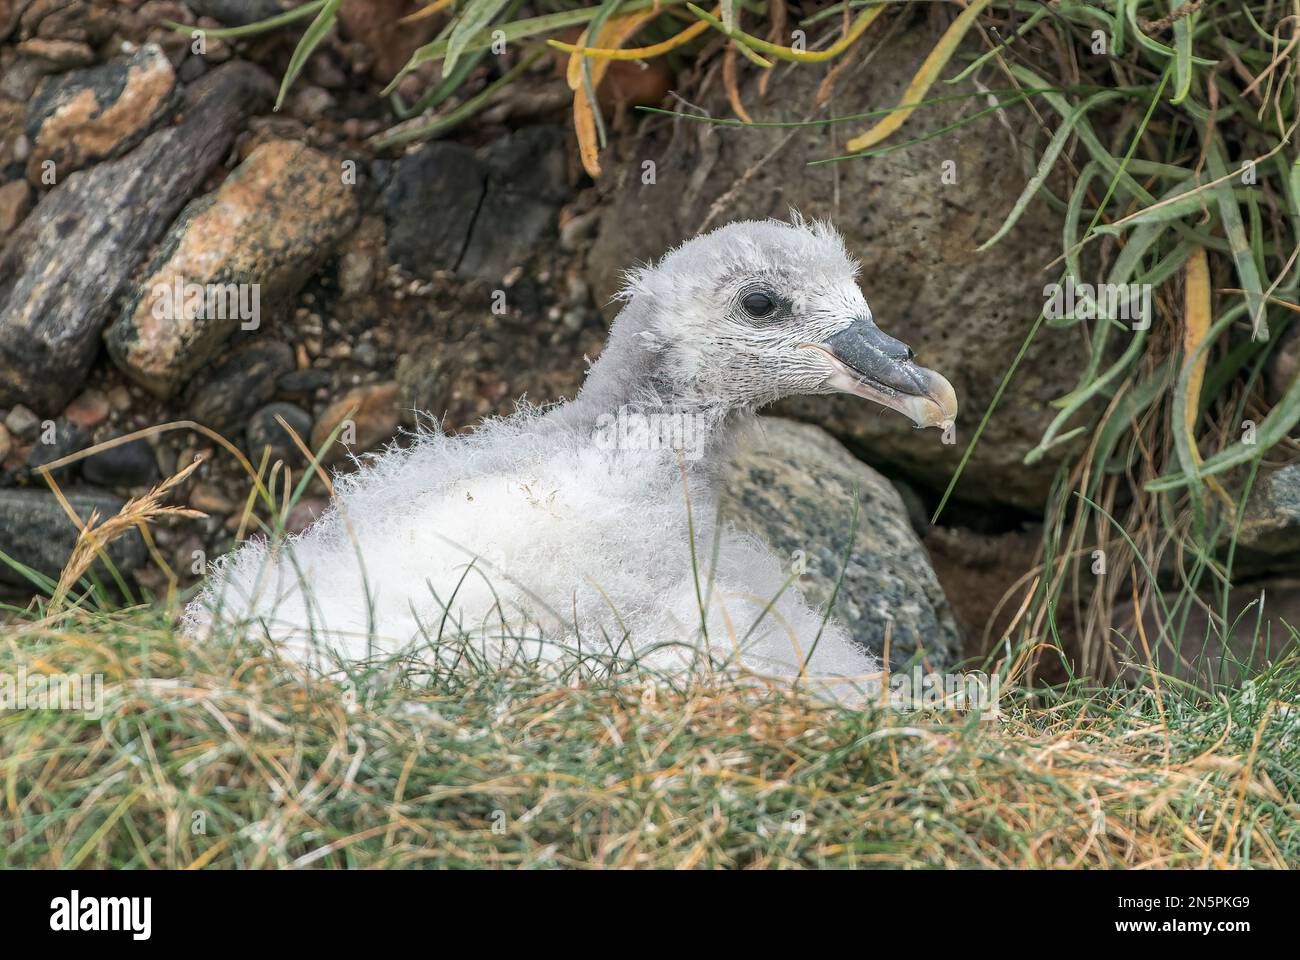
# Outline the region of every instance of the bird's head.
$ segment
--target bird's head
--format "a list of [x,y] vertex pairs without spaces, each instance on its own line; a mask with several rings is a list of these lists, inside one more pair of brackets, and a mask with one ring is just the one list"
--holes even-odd
[[629,331],[638,349],[646,351],[657,387],[677,400],[732,407],[754,407],[788,396],[843,392],[862,397],[904,414],[918,427],[941,426],[956,419],[958,401],[951,385],[942,375],[913,363],[913,350],[879,330],[855,278],[859,269],[832,226],[796,218],[791,224],[773,220],[736,222],[689,240],[653,266],[633,271],[623,296],[636,306],[637,329]]

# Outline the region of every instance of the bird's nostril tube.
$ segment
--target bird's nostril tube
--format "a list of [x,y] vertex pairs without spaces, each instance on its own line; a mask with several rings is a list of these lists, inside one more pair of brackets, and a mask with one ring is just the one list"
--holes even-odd
[[881,338],[883,346],[883,351],[888,358],[895,361],[911,361],[915,353],[909,346],[894,338],[882,333]]

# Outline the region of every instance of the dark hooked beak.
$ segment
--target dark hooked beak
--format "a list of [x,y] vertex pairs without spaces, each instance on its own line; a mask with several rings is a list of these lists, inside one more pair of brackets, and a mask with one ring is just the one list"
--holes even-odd
[[918,427],[943,426],[955,420],[958,410],[956,394],[950,383],[938,373],[912,363],[913,352],[908,346],[884,333],[869,318],[856,319],[851,326],[818,344],[807,343],[802,346],[822,351],[831,359],[835,370],[826,382],[835,389],[871,400],[905,415]]

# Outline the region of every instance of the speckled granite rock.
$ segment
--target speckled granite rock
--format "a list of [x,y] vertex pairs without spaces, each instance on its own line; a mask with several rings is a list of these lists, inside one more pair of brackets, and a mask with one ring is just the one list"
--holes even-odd
[[[218,352],[236,330],[254,333],[332,252],[335,244],[356,222],[356,206],[351,187],[343,182],[341,163],[295,141],[275,140],[260,144],[215,192],[192,202],[170,228],[141,279],[128,290],[122,312],[105,334],[109,355],[128,376],[157,396],[170,396]],[[189,290],[199,290],[205,296],[192,298]]]
[[[39,489],[0,489],[0,548],[13,558],[47,576],[57,578],[76,542],[77,531],[52,492]],[[82,520],[88,519],[92,511],[98,510],[101,519],[117,514],[124,502],[109,495],[69,489],[63,492]],[[108,557],[121,573],[129,573],[144,562],[146,553],[143,541],[137,532],[131,532],[108,546]],[[20,586],[31,586],[28,581],[6,564],[0,563],[0,581]],[[102,576],[107,572],[97,563],[93,570]]]
[[[794,559],[802,550],[807,572],[797,580],[806,598],[822,607],[829,601],[847,554],[849,563],[835,606],[835,615],[856,640],[878,656],[882,651],[887,620],[892,618],[891,662],[897,667],[906,664],[920,647],[934,669],[944,669],[961,657],[958,628],[923,548],[914,533],[903,502],[891,484],[873,469],[855,459],[833,437],[818,427],[778,418],[762,418],[738,446],[734,471],[725,486],[727,515],[742,529],[759,536],[779,554]],[[855,487],[861,506],[851,552],[849,543]]]
[[155,132],[127,155],[69,175],[43,197],[0,249],[0,407],[22,402],[44,415],[55,415],[79,390],[99,346],[100,332],[119,290],[167,228],[177,212],[225,156],[247,112],[268,101],[275,89],[270,77],[246,63],[225,64],[188,89],[187,115],[179,125]]
[[118,156],[141,141],[166,112],[175,86],[175,73],[159,45],[147,43],[129,59],[66,73],[46,80],[29,106],[25,131],[33,146],[26,172],[32,183],[41,183],[44,163],[53,160],[58,178],[97,161]]
[[[830,218],[862,263],[861,287],[883,330],[913,347],[921,363],[950,379],[961,402],[954,444],[939,445],[930,432],[915,431],[903,417],[877,410],[852,397],[806,397],[784,402],[777,412],[824,426],[858,454],[900,469],[924,487],[942,490],[1044,302],[1044,265],[1060,251],[1060,221],[1043,202],[1032,203],[1010,235],[983,254],[975,249],[995,232],[1027,181],[1003,123],[1032,124],[1031,115],[1007,110],[906,148],[844,163],[810,166],[808,162],[842,154],[846,137],[870,125],[740,129],[647,117],[621,143],[602,154],[604,202],[587,272],[598,303],[607,305],[629,263],[656,258],[702,229],[736,220],[788,216],[792,206],[810,217]],[[1056,412],[1048,403],[1075,387],[1079,371],[1076,331],[1040,330],[975,450],[954,493],[959,499],[1040,509],[1047,498],[1059,451],[1030,468],[1021,462]],[[921,4],[915,16],[872,53],[869,65],[843,73],[829,112],[841,114],[893,107],[938,38],[938,24],[926,19],[932,4]],[[758,121],[808,120],[825,71],[791,69],[764,99],[756,91],[760,71],[741,62],[741,97]],[[969,80],[943,89],[944,95],[970,94],[972,98],[919,109],[887,146],[927,135],[975,112],[983,103]],[[691,101],[718,118],[732,116],[721,82]],[[654,183],[645,183],[643,163],[656,163]],[[968,39],[966,49],[979,49],[978,39]]]
[[0,0],[0,40],[6,39],[16,26],[23,11],[31,0]]

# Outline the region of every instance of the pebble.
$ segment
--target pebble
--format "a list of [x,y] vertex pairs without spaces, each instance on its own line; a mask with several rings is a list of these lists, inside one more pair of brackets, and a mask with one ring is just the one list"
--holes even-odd
[[[315,451],[320,451],[336,428],[343,426],[331,449],[326,450],[323,461],[327,463],[339,461],[349,453],[357,454],[374,449],[392,438],[397,433],[400,422],[400,391],[396,382],[383,382],[358,387],[337,400],[322,412],[312,432],[311,448]],[[344,422],[353,407],[351,430]]]
[[123,413],[130,409],[132,402],[131,394],[128,388],[124,385],[119,384],[108,391],[108,398],[111,408],[118,413]]
[[[61,417],[53,423],[53,431],[43,426],[37,441],[28,456],[28,466],[34,469],[54,462],[86,448],[89,444],[89,435],[75,424]],[[72,464],[54,471],[57,476],[63,476],[76,469],[79,464]]]
[[86,432],[92,431],[108,418],[111,408],[107,395],[102,391],[95,389],[87,389],[70,403],[64,411],[64,417]]
[[40,418],[32,411],[21,403],[14,406],[4,420],[4,425],[11,434],[23,440],[30,440],[34,438],[41,422]]
[[236,508],[236,504],[209,483],[196,483],[190,493],[189,500],[190,507],[210,515],[222,515],[232,513]]
[[304,497],[292,508],[285,522],[285,531],[290,535],[295,535],[303,532],[328,509],[329,503],[328,497]]
[[87,482],[109,488],[127,488],[143,486],[151,483],[158,478],[158,468],[153,449],[147,441],[142,438],[97,452],[81,463],[82,475]]
[[246,430],[246,449],[254,465],[261,464],[264,449],[269,447],[271,451],[267,462],[273,464],[277,459],[295,467],[303,466],[307,462],[302,450],[276,418],[282,418],[305,445],[309,443],[312,431],[312,419],[309,413],[294,403],[276,402],[264,406],[252,415]]
[[32,206],[32,190],[24,180],[14,180],[0,188],[0,240],[5,237],[14,230],[26,217]]

